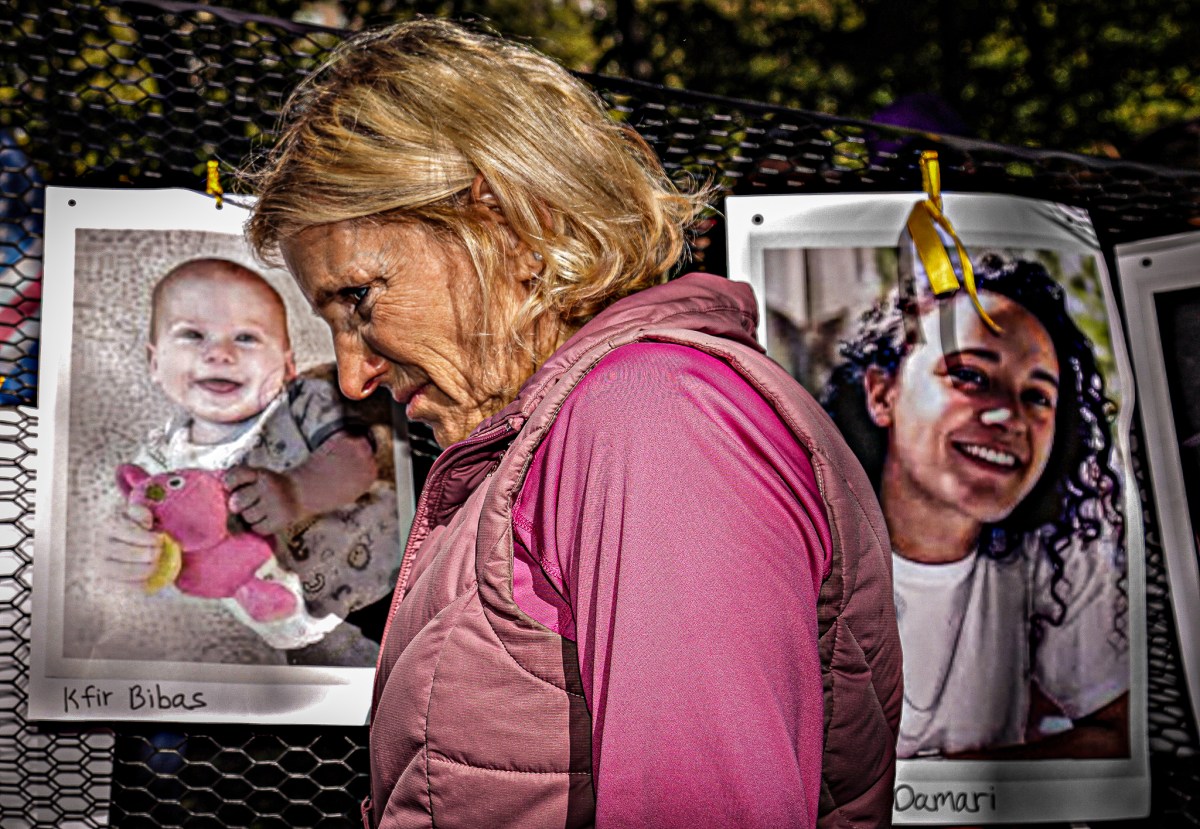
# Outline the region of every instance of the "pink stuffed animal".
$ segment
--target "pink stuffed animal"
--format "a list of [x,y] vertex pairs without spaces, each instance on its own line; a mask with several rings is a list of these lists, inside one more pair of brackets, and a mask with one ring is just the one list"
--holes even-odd
[[[164,557],[170,556],[173,541],[182,552],[173,584],[184,594],[205,598],[234,598],[255,621],[264,622],[285,618],[297,611],[298,599],[285,585],[259,578],[256,573],[273,555],[271,542],[252,532],[232,533],[228,526],[227,493],[222,472],[188,469],[153,475],[136,465],[124,464],[117,469],[117,481],[128,502],[146,506],[154,517],[153,529],[165,534]],[[162,585],[146,585],[151,590],[171,582],[170,574],[163,578],[161,573],[155,573]]]

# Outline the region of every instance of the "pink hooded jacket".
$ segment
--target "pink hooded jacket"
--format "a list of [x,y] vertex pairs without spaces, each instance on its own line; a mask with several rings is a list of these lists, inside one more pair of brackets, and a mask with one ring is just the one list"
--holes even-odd
[[[616,347],[635,342],[661,342],[694,348],[726,363],[764,398],[809,455],[830,529],[829,574],[820,585],[815,624],[824,698],[824,744],[818,806],[820,827],[880,826],[890,823],[895,737],[900,707],[900,652],[891,592],[890,555],[882,517],[865,475],[820,406],[754,344],[755,306],[748,286],[701,274],[693,274],[616,302],[581,329],[524,385],[515,401],[441,456],[429,474],[409,537],[376,678],[371,730],[372,794],[363,811],[367,827],[569,827],[593,825],[597,813],[592,776],[592,712],[575,642],[532,619],[514,599],[513,504],[521,496],[532,459],[556,421],[566,399],[597,364]],[[615,490],[588,494],[589,507],[599,498],[607,509],[620,510],[623,498],[654,496]],[[686,768],[664,769],[663,785]],[[797,554],[797,567],[810,567],[811,555]],[[804,798],[800,792],[778,792],[778,798]],[[562,467],[587,460],[563,457]]]

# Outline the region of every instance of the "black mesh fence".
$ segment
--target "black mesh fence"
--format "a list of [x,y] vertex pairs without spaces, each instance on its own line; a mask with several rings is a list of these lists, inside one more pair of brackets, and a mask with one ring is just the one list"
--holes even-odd
[[[340,39],[339,33],[187,3],[4,0],[0,13],[0,405],[34,404],[41,263],[43,185],[203,188],[206,162],[215,158],[226,171],[240,164],[255,145],[269,141],[283,95]],[[35,409],[0,409],[0,774],[0,824],[6,829],[29,826],[332,827],[357,825],[357,802],[366,792],[366,728],[99,724],[89,727],[31,724],[24,719],[29,664],[33,458],[38,424]],[[1011,193],[1088,207],[1105,246],[1200,227],[1200,174],[928,135],[603,77],[588,78],[618,116],[639,129],[673,170],[716,180],[726,194],[920,190],[919,153],[927,148],[939,150],[945,190]],[[1153,815],[1135,826],[1200,825],[1200,767],[1195,720],[1185,694],[1160,538],[1136,430],[1134,457],[1146,511]],[[699,268],[724,270],[724,230],[718,218],[697,245]],[[418,429],[416,447],[418,484],[437,449]]]

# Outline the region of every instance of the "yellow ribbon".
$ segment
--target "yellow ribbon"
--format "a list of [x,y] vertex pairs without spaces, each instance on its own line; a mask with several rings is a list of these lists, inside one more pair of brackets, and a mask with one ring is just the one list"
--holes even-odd
[[907,228],[926,273],[935,296],[942,297],[953,293],[961,287],[952,262],[937,228],[941,227],[954,243],[962,269],[963,283],[980,317],[994,333],[999,334],[1003,331],[990,317],[982,307],[977,294],[973,270],[965,248],[943,211],[939,163],[936,151],[923,151],[920,160],[923,186],[928,198],[914,206],[907,220]]
[[220,183],[219,176],[219,163],[216,159],[207,161],[206,195],[214,196],[216,200],[216,206],[220,209],[223,205],[223,190]]

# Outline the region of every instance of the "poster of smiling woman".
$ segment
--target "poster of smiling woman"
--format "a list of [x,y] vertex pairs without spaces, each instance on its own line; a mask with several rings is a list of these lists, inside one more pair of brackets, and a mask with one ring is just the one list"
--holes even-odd
[[254,260],[241,235],[246,208],[186,190],[129,191],[47,188],[44,342],[35,544],[30,717],[40,719],[259,721],[360,724],[365,721],[381,631],[412,509],[411,474],[402,419],[397,424],[390,400],[348,401],[338,390],[330,335],[286,272]]
[[727,202],[731,277],[752,282],[760,300],[759,334],[769,353],[818,398],[859,458],[879,495],[893,550],[894,600],[906,662],[893,816],[898,823],[972,824],[1019,821],[1076,821],[1144,815],[1148,810],[1142,519],[1126,446],[1134,391],[1121,329],[1102,258],[1087,214],[1064,206],[1006,196],[946,194],[942,206],[962,245],[933,230],[933,242],[964,288],[935,291],[937,260],[905,224],[922,194],[732,197]]

